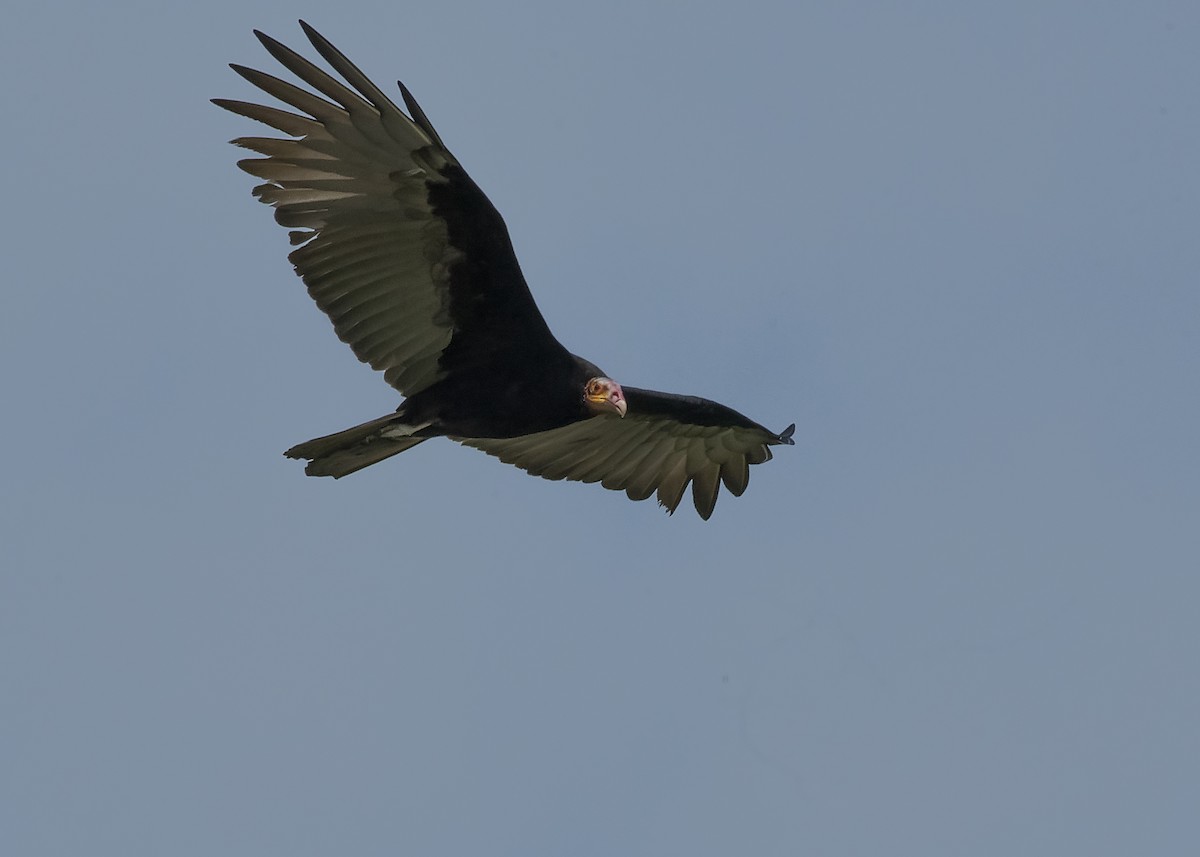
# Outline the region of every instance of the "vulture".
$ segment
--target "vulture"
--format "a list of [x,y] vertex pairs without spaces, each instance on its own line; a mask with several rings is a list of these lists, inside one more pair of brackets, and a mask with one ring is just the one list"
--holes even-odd
[[260,156],[238,162],[239,168],[263,181],[252,192],[288,231],[293,249],[288,258],[340,338],[405,398],[394,413],[290,448],[284,455],[307,461],[306,474],[340,478],[439,436],[475,448],[537,476],[601,484],[639,501],[652,495],[673,514],[689,484],[696,509],[706,521],[712,514],[721,483],[735,496],[746,491],[750,466],[770,460],[772,445],[793,445],[794,424],[777,434],[726,406],[706,399],[622,386],[592,363],[569,352],[551,332],[526,285],[503,218],[445,145],[406,86],[398,84],[407,114],[323,36],[301,20],[307,38],[341,80],[269,36],[254,32],[267,51],[310,90],[249,67],[230,65],[245,80],[293,110],[229,99],[213,99],[216,105],[280,131],[282,136],[243,136],[231,142]]

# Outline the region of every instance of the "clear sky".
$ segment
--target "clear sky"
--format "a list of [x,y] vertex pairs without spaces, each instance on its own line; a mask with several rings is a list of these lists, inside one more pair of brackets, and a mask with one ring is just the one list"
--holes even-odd
[[[1191,855],[1200,800],[1200,233],[1200,8],[1193,2],[845,3],[254,3],[17,3],[0,28],[4,163],[0,522],[0,853],[22,857],[345,855]],[[225,63],[276,68],[249,32],[256,26],[304,51],[302,15],[388,90],[403,77],[454,151],[504,214],[535,296],[559,339],[627,384],[711,396],[778,430],[796,421],[796,444],[755,470],[744,498],[722,497],[710,523],[589,486],[541,481],[451,442],[433,442],[341,482],[305,478],[285,447],[391,411],[399,397],[339,342],[289,269],[286,237],[251,193],[227,139],[262,130],[207,103],[255,94]]]

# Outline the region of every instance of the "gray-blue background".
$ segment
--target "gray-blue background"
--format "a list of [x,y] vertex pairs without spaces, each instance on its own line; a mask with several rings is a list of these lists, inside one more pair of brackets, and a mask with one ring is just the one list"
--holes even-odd
[[[0,40],[4,168],[0,332],[0,851],[7,855],[938,855],[1195,854],[1199,800],[1200,286],[1200,12],[1194,2],[1038,3],[361,3],[31,4],[6,9]],[[338,342],[285,263],[287,244],[224,140],[262,130],[205,102],[253,93],[224,63],[272,67],[251,26],[300,47],[303,14],[387,89],[401,76],[507,219],[534,294],[559,338],[625,383],[716,397],[776,429],[797,421],[797,444],[758,469],[744,498],[723,497],[709,524],[591,487],[535,480],[471,450],[434,442],[342,482],[306,479],[284,447],[389,411],[398,398]]]

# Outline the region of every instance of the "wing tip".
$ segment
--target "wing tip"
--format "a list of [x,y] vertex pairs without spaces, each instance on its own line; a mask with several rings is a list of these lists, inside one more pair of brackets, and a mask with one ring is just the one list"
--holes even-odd
[[332,44],[318,31],[303,19],[298,19],[298,22],[305,35],[313,46],[324,56],[326,49],[336,51]]

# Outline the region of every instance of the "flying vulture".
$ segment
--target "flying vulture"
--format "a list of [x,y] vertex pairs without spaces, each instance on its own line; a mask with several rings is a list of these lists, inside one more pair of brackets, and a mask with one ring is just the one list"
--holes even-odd
[[292,264],[341,340],[406,398],[394,413],[286,450],[287,457],[307,460],[307,475],[343,477],[437,436],[449,437],[543,478],[597,482],[639,501],[653,494],[670,513],[676,509],[689,482],[700,517],[710,518],[722,482],[735,496],[747,489],[750,466],[771,459],[770,446],[793,443],[794,424],[778,434],[715,401],[622,386],[593,364],[568,352],[551,333],[525,282],[502,217],[444,144],[406,86],[399,84],[407,115],[325,38],[301,20],[305,35],[342,81],[260,31],[255,35],[277,61],[323,97],[255,69],[231,65],[247,81],[298,112],[228,99],[213,99],[218,106],[272,127],[285,137],[241,137],[231,142],[264,156],[240,161],[238,167],[264,181],[252,191],[290,232]]

